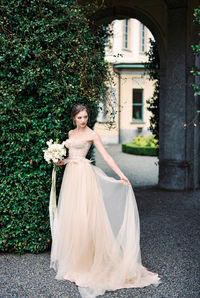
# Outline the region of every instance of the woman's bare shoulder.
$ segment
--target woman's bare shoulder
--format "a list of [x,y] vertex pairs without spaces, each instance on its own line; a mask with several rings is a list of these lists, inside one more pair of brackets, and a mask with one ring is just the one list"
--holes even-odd
[[99,140],[100,139],[100,135],[96,132],[97,131],[91,130],[90,134],[91,134],[93,140],[96,141],[94,140]]
[[73,130],[71,130],[68,132],[68,136],[69,138],[72,133],[73,135]]

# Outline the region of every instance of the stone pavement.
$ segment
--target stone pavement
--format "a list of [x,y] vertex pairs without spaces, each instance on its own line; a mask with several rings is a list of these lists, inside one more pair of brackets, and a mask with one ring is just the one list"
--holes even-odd
[[[200,289],[199,284],[200,276],[199,272],[200,248],[200,213],[200,191],[177,192],[160,190],[155,187],[134,188],[140,216],[141,234],[141,252],[143,265],[153,272],[158,272],[162,282],[157,288],[152,285],[144,288],[124,289],[112,292],[106,292],[106,294],[99,297],[110,298],[148,298],[152,297],[159,298],[177,297],[182,298],[195,298],[200,297]],[[54,270],[49,268],[50,251],[38,254],[27,254],[20,256],[13,254],[1,254],[0,258],[2,266],[0,281],[1,279],[0,298],[12,297],[49,298],[57,297],[66,298],[80,298],[77,288],[73,283],[66,281],[59,281],[54,279],[55,275]],[[139,168],[138,174],[143,173],[142,181],[155,182],[157,178],[148,177],[149,174],[145,176],[145,170],[150,168],[151,160],[148,166],[145,158],[145,169]],[[135,163],[133,172],[134,180],[140,185],[138,176],[135,173],[136,165]],[[126,171],[133,171],[128,169],[129,161],[126,164]],[[117,154],[112,156],[116,160]]]
[[[119,167],[127,177],[130,181],[133,187],[148,186],[154,186],[158,184],[158,158],[156,157],[139,156],[125,153],[121,152],[121,144],[113,144],[111,145],[103,145],[108,152],[113,158]],[[106,174],[115,178],[118,179],[120,178],[114,173],[112,169],[110,169],[96,149],[95,150],[96,165],[102,169]]]

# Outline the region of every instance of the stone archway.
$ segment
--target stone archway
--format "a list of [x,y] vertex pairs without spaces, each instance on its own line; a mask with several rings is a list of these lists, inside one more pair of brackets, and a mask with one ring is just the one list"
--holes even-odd
[[150,29],[158,43],[161,67],[160,70],[160,80],[161,84],[160,97],[160,141],[159,164],[159,186],[164,189],[178,190],[187,189],[195,189],[200,187],[200,158],[199,154],[200,148],[200,126],[195,127],[191,125],[186,129],[184,129],[184,123],[188,123],[195,117],[195,113],[199,108],[199,99],[194,99],[191,83],[193,79],[190,73],[190,69],[195,63],[194,58],[191,53],[191,45],[199,29],[192,23],[193,9],[198,6],[198,0],[111,0],[109,1],[104,1],[104,5],[94,16],[97,22],[105,23],[109,23],[116,18],[121,19],[129,17],[138,19]]
[[[97,23],[101,23],[108,24],[112,22],[115,19],[133,18],[137,19],[143,23],[146,27],[148,27],[154,36],[158,44],[159,49],[159,53],[161,58],[161,68],[165,68],[165,59],[162,59],[162,57],[164,58],[165,57],[166,47],[166,43],[164,30],[164,26],[160,26],[160,25],[157,19],[153,16],[149,16],[146,11],[142,8],[138,9],[137,7],[128,7],[124,5],[125,6],[108,7],[98,11],[94,16]],[[163,7],[162,6],[163,13],[165,8]],[[126,4],[124,0],[123,4]]]

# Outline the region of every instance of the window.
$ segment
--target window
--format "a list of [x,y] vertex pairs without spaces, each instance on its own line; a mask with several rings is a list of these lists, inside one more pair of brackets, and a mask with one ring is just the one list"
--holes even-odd
[[116,88],[114,87],[109,88],[110,90],[110,107],[109,120],[110,122],[114,122],[115,121],[116,113],[116,104],[117,106],[116,97]]
[[145,52],[145,25],[141,23],[140,26],[140,52],[143,53]]
[[138,121],[143,121],[143,89],[133,89],[133,93],[132,106],[132,113],[133,121],[137,122]]
[[107,113],[106,102],[100,102],[99,105],[99,110],[97,118],[97,122],[107,122]]
[[103,123],[104,122],[113,122],[115,121],[116,109],[116,104],[117,106],[116,99],[116,88],[112,87],[108,87],[106,91],[102,100],[99,104],[99,110],[97,118],[97,122]]
[[123,47],[124,49],[128,49],[128,19],[125,19],[124,21],[124,25],[123,40]]

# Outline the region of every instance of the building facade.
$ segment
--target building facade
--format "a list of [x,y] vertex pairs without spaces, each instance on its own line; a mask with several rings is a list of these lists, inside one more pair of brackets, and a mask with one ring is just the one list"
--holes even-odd
[[154,87],[152,82],[145,71],[144,62],[147,62],[148,59],[145,53],[149,50],[149,38],[153,39],[153,36],[146,26],[136,19],[130,18],[131,19],[115,20],[110,24],[110,28],[113,33],[111,38],[107,42],[105,46],[105,58],[109,63],[113,80],[108,89],[105,101],[101,104],[99,114],[95,125],[95,129],[101,136],[102,140],[105,144],[129,142],[135,137],[139,135],[146,135],[151,133],[149,130],[149,124],[150,113],[147,109],[147,105],[146,101],[152,96]]

